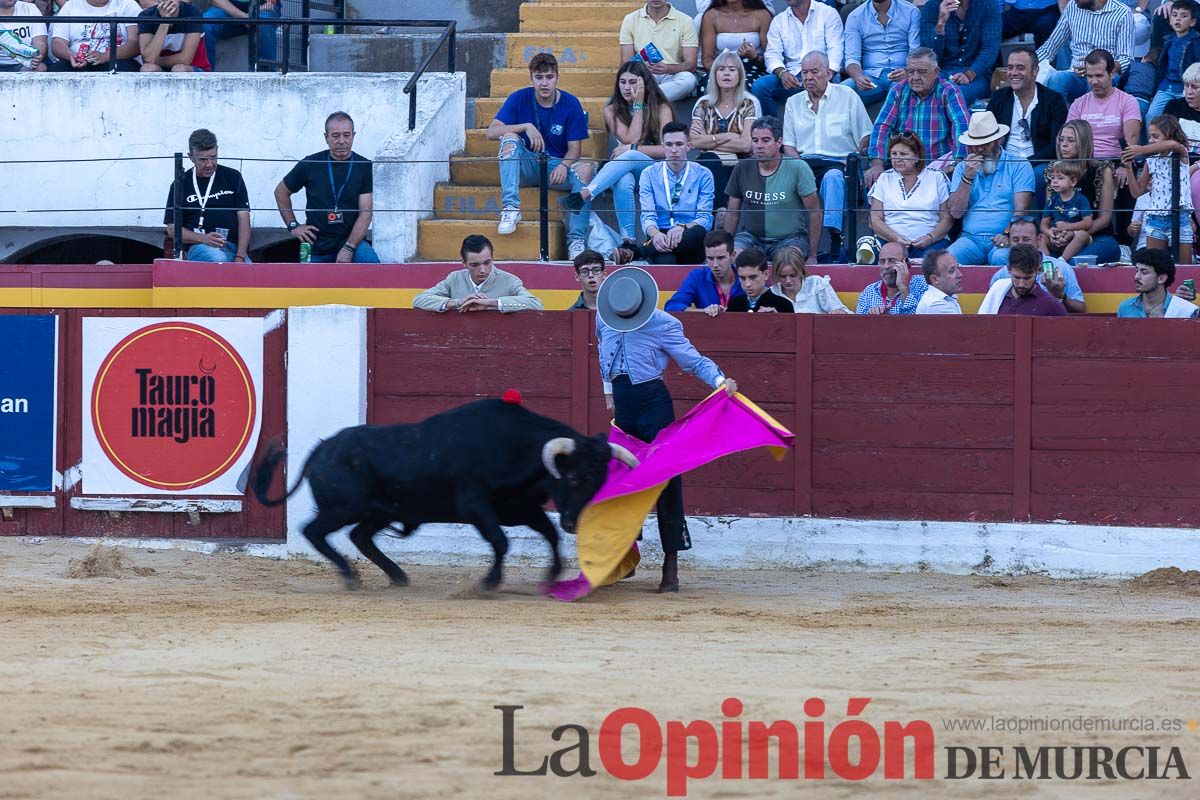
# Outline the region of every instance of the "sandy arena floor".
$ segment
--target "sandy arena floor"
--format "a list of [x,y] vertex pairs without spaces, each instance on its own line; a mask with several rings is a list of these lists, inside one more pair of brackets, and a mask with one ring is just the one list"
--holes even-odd
[[[597,751],[599,725],[609,712],[623,705],[642,705],[661,719],[722,721],[721,700],[736,695],[746,704],[742,719],[805,721],[802,704],[809,696],[825,699],[827,731],[843,719],[847,696],[873,698],[862,717],[881,730],[883,721],[925,719],[935,727],[936,781],[692,781],[690,797],[1200,797],[1200,730],[1185,725],[1200,715],[1196,671],[1200,640],[1200,586],[1173,582],[1060,582],[1042,578],[779,572],[685,572],[685,592],[677,597],[657,597],[652,570],[570,607],[537,597],[533,571],[511,570],[504,590],[489,600],[472,591],[483,570],[410,568],[413,587],[393,592],[371,567],[362,592],[345,593],[327,565],[169,551],[112,551],[84,563],[90,547],[74,542],[0,540],[0,798],[481,798],[666,797],[665,767],[640,783],[621,782],[604,773]],[[1159,745],[1178,746],[1193,779],[1149,782],[943,780],[948,745],[1016,745]],[[527,769],[558,747],[549,732],[574,722],[590,730],[592,778],[500,777],[502,728],[497,704],[517,704],[516,766]],[[943,718],[1079,717],[1180,718],[1186,727],[1174,732],[1026,733],[946,731]]]

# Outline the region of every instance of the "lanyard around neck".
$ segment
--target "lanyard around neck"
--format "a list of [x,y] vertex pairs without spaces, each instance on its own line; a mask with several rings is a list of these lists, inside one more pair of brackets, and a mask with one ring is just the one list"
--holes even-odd
[[335,212],[339,210],[339,201],[342,194],[349,182],[352,173],[353,165],[353,154],[350,158],[347,163],[348,164],[347,173],[344,180],[339,188],[335,185],[332,166],[333,162],[331,154],[327,160],[327,164],[331,188],[333,195],[333,209]]
[[[674,214],[674,202],[672,198],[672,188],[670,180],[671,169],[664,161],[663,178],[670,227],[675,227]],[[680,193],[681,199],[690,170],[690,162],[685,165],[682,175],[679,178]]]
[[199,219],[198,227],[204,228],[204,216],[207,203],[211,196],[212,189],[216,173],[215,168],[213,173],[209,178],[203,195],[201,194],[195,170],[193,168],[193,177],[192,179],[196,198],[201,212]]

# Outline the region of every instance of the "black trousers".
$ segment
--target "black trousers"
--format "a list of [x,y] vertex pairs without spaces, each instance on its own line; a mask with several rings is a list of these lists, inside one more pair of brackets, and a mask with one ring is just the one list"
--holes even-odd
[[673,251],[665,252],[659,252],[650,241],[638,247],[636,258],[644,259],[653,264],[668,265],[673,264],[696,265],[705,263],[705,253],[703,242],[708,231],[700,225],[695,225],[685,230],[678,245]]
[[[646,442],[652,442],[659,432],[675,420],[672,401],[664,382],[660,379],[634,385],[625,374],[613,379],[613,395],[616,424],[621,430]],[[657,501],[659,535],[664,552],[671,553],[691,549],[691,540],[687,529],[684,513],[681,476],[670,480]]]

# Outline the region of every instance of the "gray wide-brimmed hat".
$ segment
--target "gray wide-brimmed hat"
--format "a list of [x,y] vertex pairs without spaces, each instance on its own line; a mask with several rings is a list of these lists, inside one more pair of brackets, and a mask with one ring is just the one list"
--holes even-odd
[[646,270],[636,267],[624,267],[613,272],[602,283],[597,296],[597,311],[604,324],[617,331],[628,332],[636,330],[647,322],[657,306],[659,289],[654,279]]

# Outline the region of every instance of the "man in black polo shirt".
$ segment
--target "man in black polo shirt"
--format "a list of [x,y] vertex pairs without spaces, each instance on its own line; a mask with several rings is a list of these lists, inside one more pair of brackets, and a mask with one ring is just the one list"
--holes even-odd
[[183,173],[180,183],[173,183],[167,197],[164,220],[169,238],[174,234],[175,192],[179,191],[182,222],[182,243],[185,247],[187,260],[213,262],[235,262],[249,263],[248,253],[251,231],[248,192],[242,176],[237,170],[217,164],[218,144],[215,135],[206,129],[198,129],[191,134],[188,142],[190,159],[195,167]]
[[[288,173],[275,189],[275,197],[279,211],[292,236],[301,242],[311,244],[311,261],[325,263],[379,263],[379,258],[365,238],[372,219],[372,162],[351,150],[355,134],[353,120],[344,112],[333,112],[325,121],[325,139],[330,149],[307,156]],[[306,191],[306,224],[302,225],[296,220],[290,197],[302,189]]]

